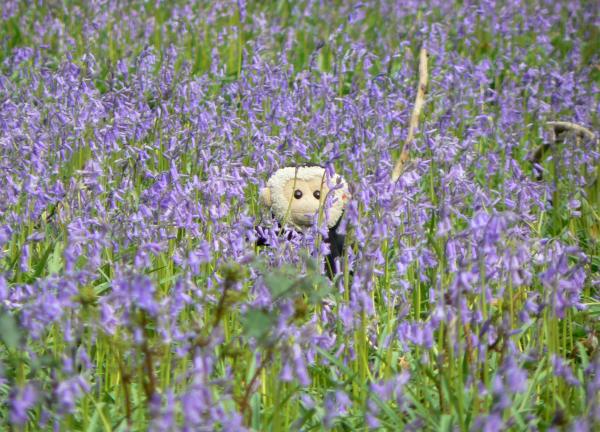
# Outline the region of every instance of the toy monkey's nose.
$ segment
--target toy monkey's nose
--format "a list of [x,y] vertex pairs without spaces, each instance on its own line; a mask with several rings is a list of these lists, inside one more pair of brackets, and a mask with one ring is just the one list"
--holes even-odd
[[304,213],[299,215],[302,220],[307,223],[313,222],[312,221],[316,213]]

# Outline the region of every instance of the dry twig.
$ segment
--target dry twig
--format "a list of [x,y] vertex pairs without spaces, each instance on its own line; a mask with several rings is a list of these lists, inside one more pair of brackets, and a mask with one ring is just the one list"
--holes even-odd
[[403,171],[405,165],[409,158],[409,149],[419,122],[419,118],[425,102],[425,97],[428,81],[428,54],[426,49],[422,48],[420,52],[419,67],[419,78],[417,92],[413,109],[410,120],[408,134],[403,147],[401,154],[394,167],[391,178],[392,182],[397,181]]
[[[559,143],[564,141],[565,137],[570,133],[575,135],[577,145],[580,145],[582,140],[587,139],[599,145],[598,139],[593,132],[582,126],[571,122],[555,121],[550,121],[545,124],[550,129],[551,135],[550,142],[538,146],[529,157],[529,160],[534,166],[540,164],[548,150]],[[536,174],[536,180],[542,180],[543,178],[542,173],[540,172]]]
[[586,138],[592,141],[595,141],[595,136],[593,132],[586,128],[577,124],[571,122],[557,121],[551,121],[547,122],[547,126],[551,128],[556,136],[557,136],[563,133],[571,131],[575,133],[578,137],[582,138]]

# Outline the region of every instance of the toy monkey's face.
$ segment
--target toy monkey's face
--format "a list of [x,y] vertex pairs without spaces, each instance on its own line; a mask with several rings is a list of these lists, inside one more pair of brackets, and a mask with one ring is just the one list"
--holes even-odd
[[[350,197],[346,183],[337,175],[328,182],[333,188],[329,187],[324,168],[316,166],[292,167],[283,168],[275,172],[268,181],[267,186],[261,190],[261,200],[264,205],[271,207],[277,219],[284,223],[288,222],[298,227],[304,227],[311,226],[324,206],[326,200],[331,199],[331,204],[326,206],[322,217],[327,217],[327,225],[331,228],[339,221],[346,203]],[[337,183],[340,187],[335,187]]]
[[320,206],[322,205],[329,191],[329,189],[326,184],[322,184],[321,178],[312,178],[307,180],[293,179],[287,181],[283,186],[283,195],[289,207],[289,219],[291,223],[301,226],[308,226],[312,224],[315,216],[319,211]]

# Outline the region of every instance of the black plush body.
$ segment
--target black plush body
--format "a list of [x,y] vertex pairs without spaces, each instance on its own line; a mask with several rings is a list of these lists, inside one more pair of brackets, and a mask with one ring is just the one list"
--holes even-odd
[[340,258],[340,269],[342,263],[341,261],[343,258],[345,242],[345,234],[339,234],[337,231],[340,221],[336,225],[328,230],[328,235],[327,239],[324,239],[326,243],[328,243],[330,247],[330,253],[325,257],[326,261],[326,266],[329,278],[332,279],[335,275],[335,268],[336,270],[335,262],[336,258]]
[[[325,257],[325,265],[327,274],[330,279],[333,279],[336,273],[336,266],[335,262],[338,257],[340,260],[340,267],[344,252],[345,240],[345,235],[337,232],[341,220],[333,227],[328,229],[327,237],[322,238],[324,242],[329,245],[330,252]],[[270,246],[268,239],[264,234],[264,230],[257,227],[255,229],[257,237],[256,246],[262,247],[266,247]],[[298,235],[304,235],[299,231],[283,230],[279,226],[277,230],[277,235],[287,235],[287,240],[291,240],[294,232]]]

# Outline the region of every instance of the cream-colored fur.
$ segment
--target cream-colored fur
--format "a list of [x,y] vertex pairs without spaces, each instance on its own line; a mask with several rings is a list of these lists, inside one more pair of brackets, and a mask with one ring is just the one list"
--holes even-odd
[[[271,207],[275,217],[283,223],[289,222],[299,228],[311,226],[316,216],[322,208],[328,196],[332,199],[331,205],[327,206],[327,225],[330,229],[337,223],[341,216],[344,208],[350,197],[347,184],[339,175],[330,180],[331,185],[336,185],[340,180],[342,187],[333,191],[329,188],[324,168],[313,166],[307,167],[288,167],[277,170],[268,180],[266,188],[260,190],[260,199],[265,206]],[[320,200],[314,197],[315,190],[319,192]],[[302,195],[299,199],[294,196],[298,190]]]

